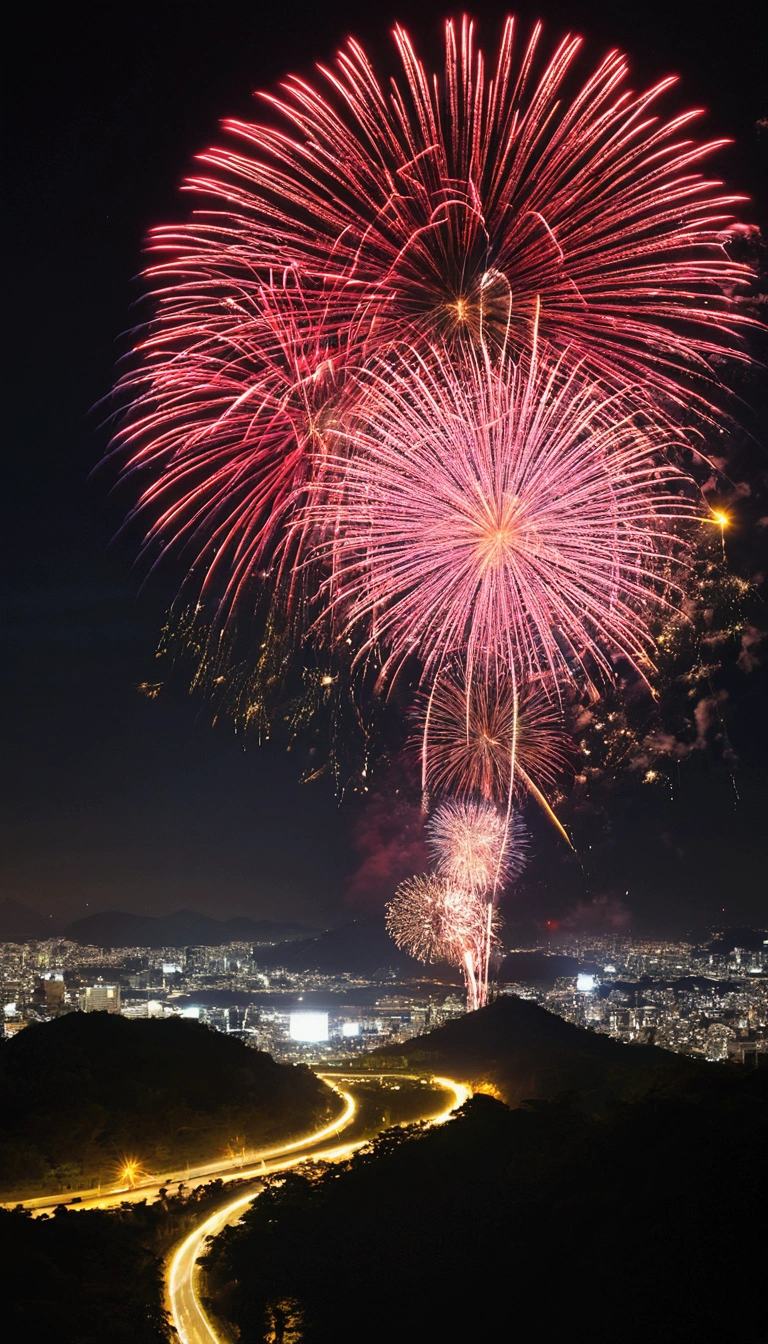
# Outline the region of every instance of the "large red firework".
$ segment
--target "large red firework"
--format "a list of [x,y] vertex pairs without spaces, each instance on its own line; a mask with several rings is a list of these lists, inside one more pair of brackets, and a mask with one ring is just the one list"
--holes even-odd
[[265,95],[270,122],[225,124],[241,146],[208,151],[201,160],[210,170],[187,183],[201,205],[190,223],[154,230],[154,313],[123,386],[134,405],[118,443],[146,485],[140,504],[153,518],[148,541],[157,547],[182,546],[190,562],[190,587],[213,601],[222,622],[236,605],[253,609],[255,578],[268,570],[297,486],[315,480],[347,396],[349,369],[404,336],[414,344],[467,337],[494,350],[527,350],[538,318],[541,340],[571,352],[612,386],[628,380],[678,401],[690,375],[711,377],[711,358],[740,353],[739,335],[748,321],[732,294],[749,273],[726,255],[734,196],[701,174],[700,164],[720,142],[697,144],[687,133],[693,112],[665,120],[658,110],[671,78],[640,94],[629,91],[627,59],[612,51],[592,73],[577,78],[581,39],[567,37],[546,54],[540,24],[519,48],[512,18],[505,25],[495,62],[487,67],[468,20],[447,23],[444,74],[430,75],[403,29],[394,30],[402,72],[386,90],[360,46],[351,40],[316,83],[289,76],[280,96]]
[[330,70],[320,67],[321,86],[293,76],[284,81],[281,96],[262,95],[272,112],[271,123],[225,122],[243,148],[211,150],[200,159],[215,172],[190,179],[189,188],[216,203],[183,229],[158,230],[154,242],[172,253],[163,271],[203,290],[203,318],[222,283],[239,290],[289,266],[311,284],[323,313],[329,292],[345,295],[335,318],[339,331],[348,326],[349,312],[374,309],[377,342],[405,332],[434,339],[462,333],[503,344],[529,345],[535,302],[541,304],[541,334],[557,347],[573,344],[603,377],[621,374],[677,394],[680,370],[707,372],[709,358],[738,350],[737,333],[746,320],[731,303],[733,287],[750,274],[726,255],[735,196],[701,173],[701,162],[725,142],[690,139],[693,110],[665,119],[658,107],[676,79],[668,77],[641,93],[630,90],[627,59],[615,50],[585,77],[576,74],[582,39],[567,37],[545,54],[540,23],[518,49],[514,19],[506,20],[495,62],[487,67],[469,19],[447,23],[443,74],[428,71],[402,27],[394,33],[403,72],[385,89],[360,45],[351,39]]

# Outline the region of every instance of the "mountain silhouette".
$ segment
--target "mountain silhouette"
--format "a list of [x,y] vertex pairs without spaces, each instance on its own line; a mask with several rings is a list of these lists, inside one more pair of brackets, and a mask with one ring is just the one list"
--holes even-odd
[[20,942],[31,939],[42,940],[55,936],[58,930],[53,917],[43,915],[31,908],[11,898],[0,899],[0,942]]
[[292,971],[318,971],[329,974],[373,975],[390,970],[418,979],[437,974],[442,979],[457,979],[456,972],[446,967],[426,967],[399,950],[388,934],[381,918],[372,917],[352,921],[342,926],[324,932],[315,937],[282,944],[260,950],[257,960],[266,967],[282,967]]
[[179,947],[189,945],[218,946],[235,941],[271,943],[304,936],[311,931],[301,924],[252,919],[240,916],[223,921],[188,910],[181,910],[170,915],[153,917],[115,911],[86,916],[68,925],[63,936],[79,943],[105,947]]

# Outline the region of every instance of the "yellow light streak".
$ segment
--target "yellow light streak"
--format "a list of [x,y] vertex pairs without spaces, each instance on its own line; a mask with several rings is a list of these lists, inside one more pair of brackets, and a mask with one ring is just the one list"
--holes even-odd
[[[257,1196],[256,1191],[238,1197],[211,1215],[185,1239],[173,1254],[167,1272],[167,1294],[173,1322],[181,1344],[224,1344],[204,1310],[197,1293],[199,1271],[197,1262],[204,1249],[207,1238],[215,1236],[228,1224],[236,1221]],[[265,1167],[265,1175],[293,1168],[306,1161],[335,1161],[348,1156],[369,1142],[368,1137],[310,1153],[303,1152],[287,1159],[276,1161]],[[470,1087],[447,1078],[433,1077],[432,1082],[453,1095],[445,1110],[429,1120],[430,1125],[443,1124],[456,1108],[461,1105],[472,1095]],[[344,1081],[359,1076],[369,1082],[377,1077],[395,1077],[416,1079],[419,1075],[403,1074],[345,1074]],[[311,1146],[307,1139],[284,1147],[281,1151]],[[352,1115],[355,1109],[354,1099],[342,1092],[352,1105]],[[319,1131],[316,1138],[320,1139],[325,1131]],[[328,1082],[328,1075],[319,1075]]]

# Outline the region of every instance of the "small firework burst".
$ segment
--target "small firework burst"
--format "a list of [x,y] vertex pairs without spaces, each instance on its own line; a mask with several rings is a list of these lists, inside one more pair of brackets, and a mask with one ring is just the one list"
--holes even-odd
[[475,1009],[484,1002],[483,971],[488,947],[497,945],[500,922],[497,912],[478,893],[435,874],[425,874],[408,879],[400,884],[393,899],[386,908],[386,926],[396,945],[418,960],[425,962],[445,961],[460,968],[466,983],[469,1009]]
[[567,734],[554,693],[548,694],[541,685],[525,684],[518,692],[510,676],[489,681],[478,677],[468,687],[464,669],[451,667],[438,678],[431,697],[422,696],[421,713],[422,731],[418,739],[423,758],[423,783],[429,792],[438,795],[447,793],[461,799],[477,796],[490,803],[506,806],[510,790],[510,775],[514,772],[513,791],[518,799],[533,791],[552,795],[560,779],[571,767],[575,749],[572,738]]
[[493,805],[482,802],[451,799],[441,803],[427,824],[429,841],[439,872],[445,879],[486,898],[498,888],[520,875],[526,862],[526,830],[521,818],[515,812],[507,816]]

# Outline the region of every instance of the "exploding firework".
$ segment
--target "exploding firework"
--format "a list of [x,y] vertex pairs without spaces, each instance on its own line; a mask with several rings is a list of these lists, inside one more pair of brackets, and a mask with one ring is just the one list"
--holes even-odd
[[[248,624],[264,592],[276,598],[289,623],[312,596],[303,540],[295,526],[296,501],[304,491],[320,492],[328,449],[342,453],[345,420],[353,394],[345,350],[334,335],[334,353],[329,355],[331,339],[321,321],[310,321],[298,286],[256,286],[248,294],[222,294],[219,282],[210,281],[207,310],[201,295],[182,280],[163,291],[157,320],[138,349],[141,364],[123,379],[123,388],[135,398],[131,414],[115,439],[115,449],[127,456],[127,472],[144,483],[133,515],[153,518],[143,544],[146,554],[161,555],[174,548],[190,561],[183,589],[211,626],[214,651],[220,632],[239,613]],[[290,519],[292,547],[279,550]]]
[[[361,47],[351,40],[320,85],[290,77],[269,104],[269,124],[227,123],[240,144],[201,156],[206,169],[187,184],[207,205],[188,223],[154,233],[153,310],[122,386],[132,404],[116,445],[142,490],[136,512],[151,518],[145,546],[155,555],[176,547],[188,564],[182,596],[202,680],[226,687],[226,699],[265,728],[271,699],[283,693],[286,668],[311,633],[315,654],[293,716],[304,723],[311,707],[330,708],[338,669],[380,692],[413,675],[428,703],[424,772],[455,793],[429,823],[441,873],[393,902],[421,908],[422,949],[448,947],[464,969],[474,1007],[485,999],[496,889],[515,873],[524,851],[513,799],[525,787],[543,800],[560,766],[555,731],[530,699],[534,686],[561,702],[573,686],[593,697],[622,658],[642,677],[652,671],[651,620],[677,611],[686,524],[697,512],[670,427],[678,409],[714,415],[718,367],[725,357],[746,358],[741,342],[751,320],[733,296],[752,273],[728,257],[734,198],[700,172],[700,163],[721,143],[695,144],[685,130],[694,113],[663,119],[657,110],[671,80],[636,95],[627,88],[627,61],[614,51],[584,81],[575,77],[580,40],[568,38],[543,55],[540,24],[519,53],[511,19],[489,74],[467,19],[446,25],[445,76],[431,76],[402,28],[395,32],[403,72],[385,93]],[[257,661],[241,658],[242,680],[231,675],[243,630],[263,640]],[[483,921],[481,943],[460,926],[460,912]],[[447,728],[450,696],[464,703]],[[430,714],[434,717],[434,767],[430,767]]]
[[515,681],[594,684],[595,675],[612,681],[619,656],[648,675],[654,645],[647,616],[673,608],[679,591],[669,579],[670,561],[683,547],[679,524],[697,516],[685,476],[665,456],[673,451],[668,435],[650,422],[641,428],[634,407],[583,378],[583,371],[546,357],[527,363],[493,365],[483,357],[460,362],[437,350],[428,364],[411,350],[372,374],[358,409],[353,451],[338,461],[338,478],[297,522],[301,530],[314,524],[326,541],[328,600],[358,644],[361,657],[373,651],[382,658],[381,682],[390,681],[414,654],[420,660],[425,684],[433,685],[443,667],[458,653],[466,662],[468,683],[511,675]]
[[386,926],[396,945],[418,960],[425,962],[446,961],[461,968],[466,983],[469,1009],[478,1008],[484,1000],[482,988],[482,971],[487,940],[496,943],[500,921],[496,913],[479,895],[433,873],[411,878],[400,884],[394,898],[386,907]]
[[506,808],[511,786],[517,800],[529,793],[551,814],[547,796],[553,794],[562,776],[572,767],[575,749],[572,738],[566,734],[554,695],[540,686],[524,685],[518,692],[511,677],[489,683],[479,678],[468,688],[463,669],[451,667],[438,678],[431,696],[422,698],[422,729],[419,738],[423,767],[423,786],[428,793],[451,794],[463,800],[476,796]]
[[[395,31],[403,74],[386,93],[361,47],[351,40],[331,70],[320,70],[325,89],[289,76],[279,97],[264,94],[273,124],[225,123],[241,144],[201,155],[206,170],[186,184],[205,204],[189,223],[156,229],[152,236],[152,314],[122,385],[133,406],[116,444],[143,489],[138,510],[153,517],[146,544],[155,551],[180,549],[189,562],[187,586],[221,627],[235,609],[250,619],[265,584],[271,595],[277,580],[274,551],[304,485],[318,486],[328,448],[337,452],[349,401],[350,372],[406,335],[418,351],[436,340],[525,352],[536,330],[557,352],[567,348],[605,382],[662,389],[668,410],[692,377],[712,378],[710,362],[740,352],[740,333],[749,322],[733,291],[752,274],[727,256],[733,197],[700,173],[700,162],[722,142],[697,144],[687,136],[692,112],[665,121],[657,110],[673,79],[637,95],[627,89],[627,60],[614,51],[582,83],[575,79],[581,39],[566,38],[546,57],[540,24],[520,49],[513,20],[506,20],[495,64],[486,65],[467,20],[447,23],[444,76],[429,74],[402,28]],[[289,562],[307,554],[293,526],[294,551],[281,550],[281,599],[299,609],[308,601],[305,569]]]
[[[353,322],[378,343],[409,330],[412,338],[467,338],[524,349],[529,343],[534,307],[541,300],[543,337],[560,348],[573,345],[603,377],[641,379],[679,400],[681,376],[711,374],[710,360],[739,352],[738,335],[749,321],[732,302],[733,288],[752,274],[727,256],[735,203],[741,200],[701,173],[701,164],[726,141],[697,142],[688,134],[695,110],[664,119],[660,106],[676,79],[666,78],[640,94],[629,89],[627,57],[614,50],[585,77],[577,74],[582,39],[567,36],[546,54],[540,23],[520,46],[512,18],[506,20],[494,66],[476,46],[474,24],[447,22],[443,76],[426,70],[405,30],[394,29],[403,74],[386,91],[360,45],[351,39],[317,85],[289,75],[279,96],[261,95],[271,112],[270,123],[224,122],[238,147],[212,149],[199,157],[205,171],[189,179],[188,188],[213,203],[187,226],[156,229],[153,246],[167,254],[154,273],[184,293],[182,339],[204,362],[217,354],[218,333],[211,316],[228,331],[227,303],[248,315],[259,285],[287,271],[300,278],[312,313],[342,346]],[[234,376],[244,369],[242,332],[238,323]]]
[[445,879],[466,890],[488,898],[499,888],[520,875],[526,862],[526,830],[521,818],[515,813],[508,815],[488,803],[448,799],[437,808],[427,826],[430,847],[433,853],[438,871]]

